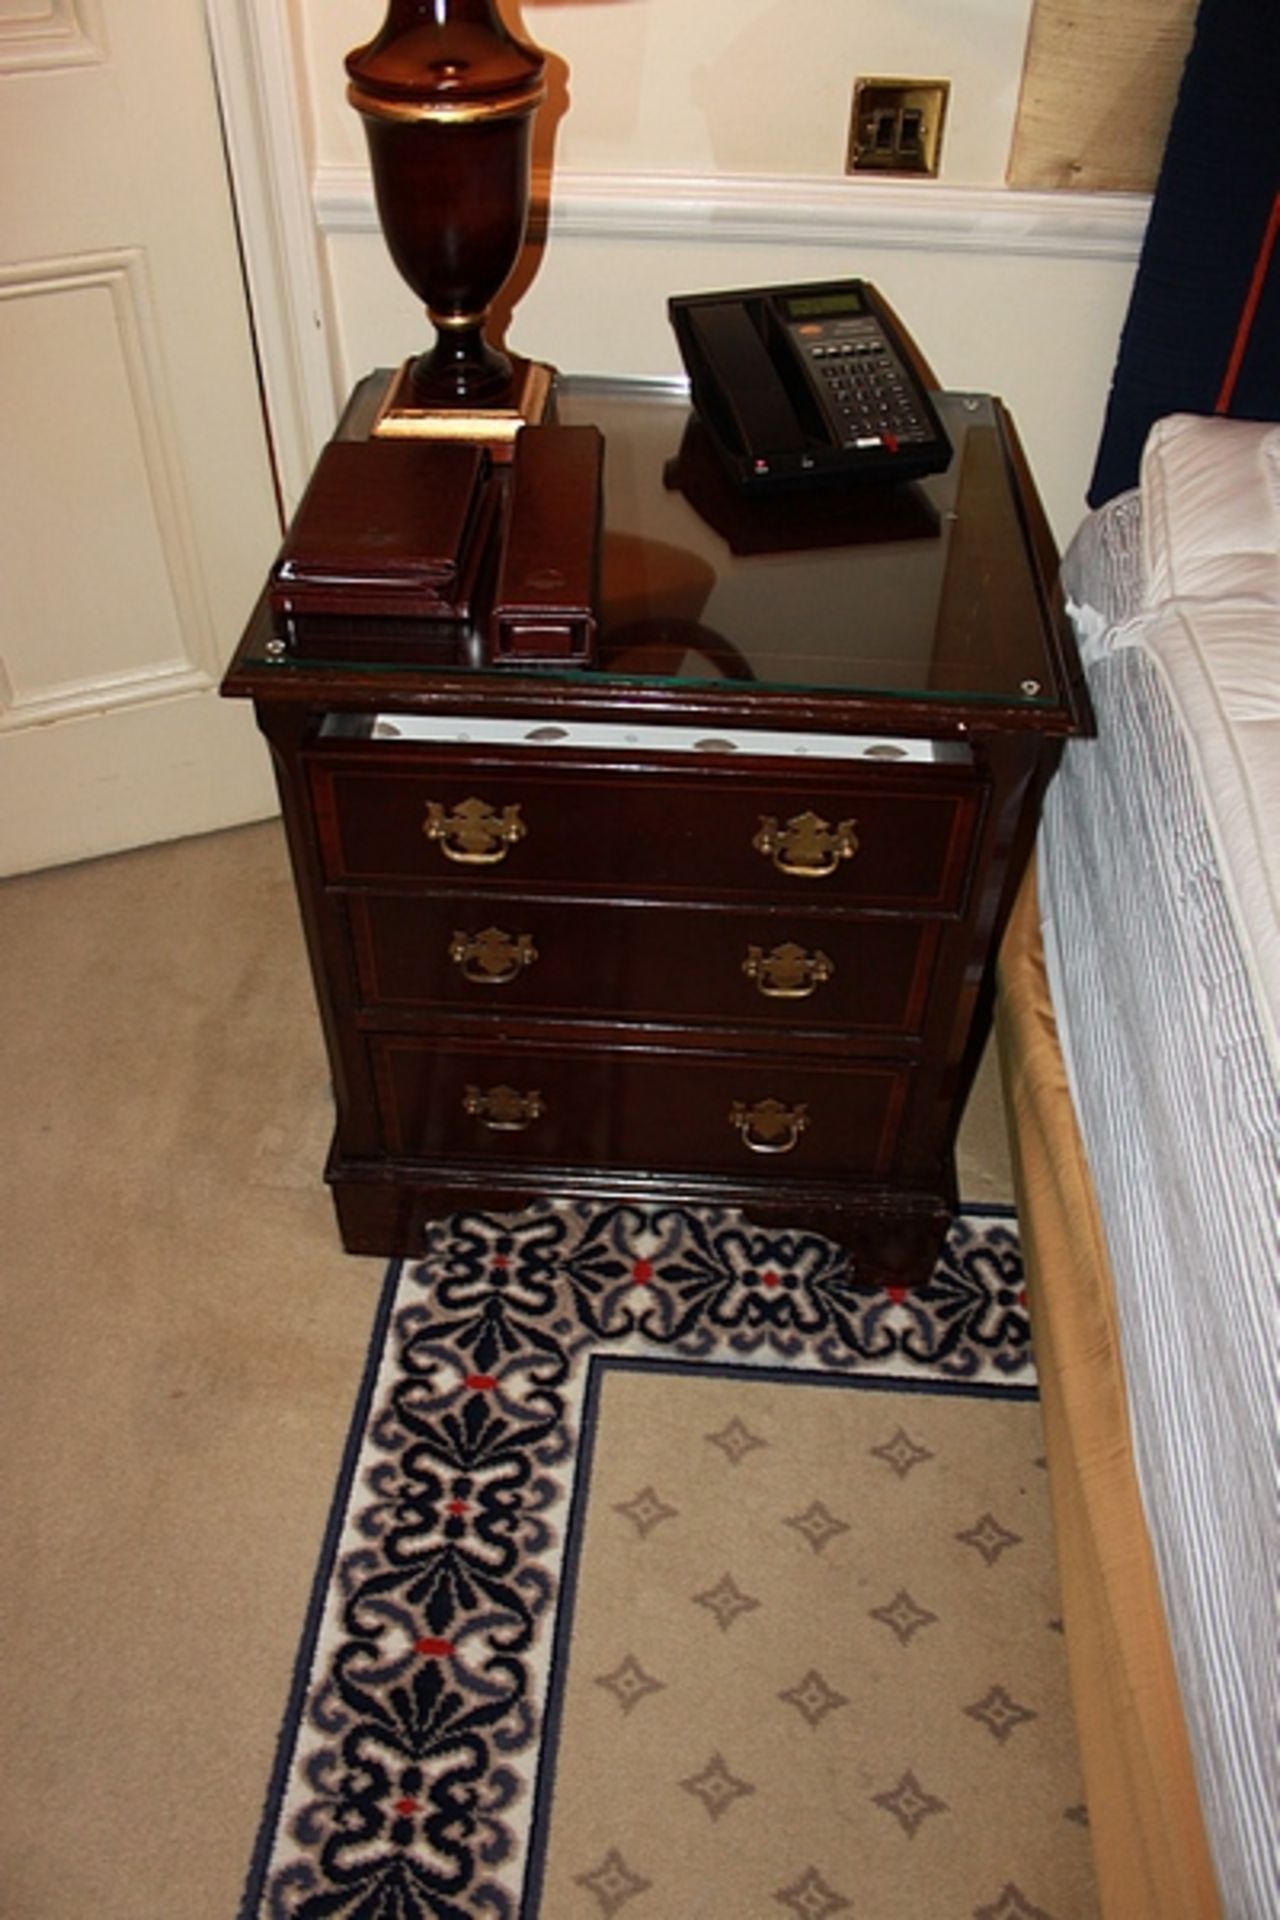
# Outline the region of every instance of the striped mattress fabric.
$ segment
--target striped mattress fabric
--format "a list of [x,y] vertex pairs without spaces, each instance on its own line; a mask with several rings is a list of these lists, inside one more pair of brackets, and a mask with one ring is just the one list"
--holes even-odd
[[[1252,546],[1253,580],[1238,600],[1239,644],[1233,644],[1222,609],[1232,602],[1229,567],[1198,597],[1207,577],[1156,547],[1169,531],[1158,489],[1169,477],[1167,436],[1153,446],[1142,487],[1091,516],[1063,568],[1098,720],[1097,739],[1070,744],[1045,806],[1038,869],[1050,979],[1075,1102],[1106,1233],[1130,1396],[1135,1453],[1225,1910],[1235,1920],[1272,1920],[1280,1911],[1280,1773],[1277,1768],[1277,1570],[1280,1566],[1277,1350],[1280,1321],[1280,1077],[1273,1008],[1275,911],[1266,891],[1280,838],[1280,815],[1270,769],[1280,766],[1280,633],[1268,657],[1255,642],[1270,620],[1269,587]],[[1205,533],[1200,522],[1177,528],[1178,541]],[[1248,522],[1237,494],[1237,527]]]

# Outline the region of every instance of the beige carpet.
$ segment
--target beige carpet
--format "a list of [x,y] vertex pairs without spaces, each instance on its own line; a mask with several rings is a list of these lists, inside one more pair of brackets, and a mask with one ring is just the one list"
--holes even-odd
[[1033,1910],[1083,1920],[1097,1911],[1061,1636],[1056,1571],[1046,1509],[1038,1403],[947,1395],[698,1372],[606,1371],[596,1404],[588,1506],[577,1565],[570,1657],[555,1752],[540,1909],[557,1920],[600,1920],[603,1914],[861,1915],[890,1920]]
[[[280,831],[274,824],[0,883],[0,971],[6,1012],[0,1036],[0,1193],[5,1337],[0,1363],[3,1695],[0,1699],[0,1912],[6,1920],[231,1920],[240,1895],[381,1278],[381,1264],[341,1254],[320,1172],[330,1125],[328,1087]],[[1010,1195],[993,1075],[985,1075],[967,1131],[961,1183],[973,1199]]]

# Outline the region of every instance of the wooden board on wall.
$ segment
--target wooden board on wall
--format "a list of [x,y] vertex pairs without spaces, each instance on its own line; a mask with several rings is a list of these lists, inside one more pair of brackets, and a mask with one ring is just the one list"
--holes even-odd
[[1009,185],[1022,188],[1147,192],[1154,185],[1194,21],[1198,0],[1035,0],[1008,171]]

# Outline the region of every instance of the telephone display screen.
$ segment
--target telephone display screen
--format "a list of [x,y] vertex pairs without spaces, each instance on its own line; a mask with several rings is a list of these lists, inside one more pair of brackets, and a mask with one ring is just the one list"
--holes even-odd
[[856,293],[842,290],[838,293],[792,297],[784,301],[788,317],[792,320],[803,320],[863,313],[866,305]]

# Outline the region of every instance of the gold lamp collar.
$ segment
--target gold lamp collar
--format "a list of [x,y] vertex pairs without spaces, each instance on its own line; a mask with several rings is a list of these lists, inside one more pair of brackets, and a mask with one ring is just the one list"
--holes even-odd
[[426,122],[457,125],[521,116],[536,111],[546,98],[545,82],[539,74],[528,86],[505,94],[475,95],[449,92],[414,101],[373,92],[353,81],[347,87],[347,102],[362,115],[407,124]]

